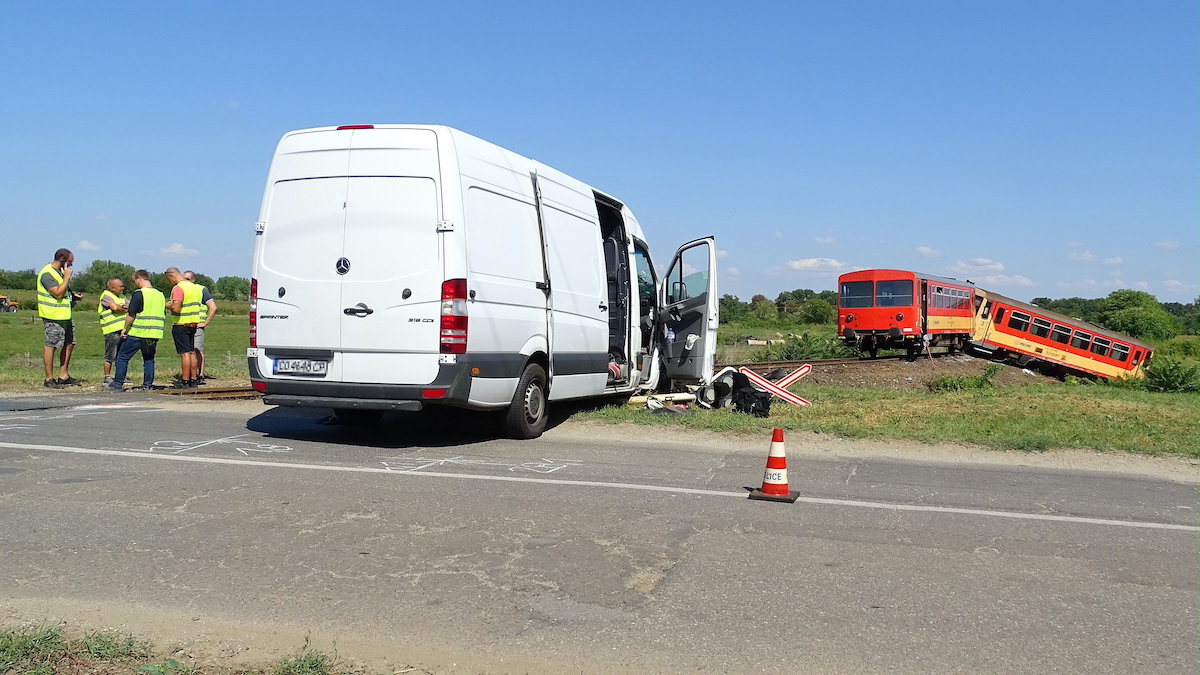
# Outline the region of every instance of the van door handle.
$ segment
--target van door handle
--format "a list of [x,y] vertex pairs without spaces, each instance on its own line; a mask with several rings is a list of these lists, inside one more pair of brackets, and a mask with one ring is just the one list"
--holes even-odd
[[353,307],[344,308],[343,312],[345,315],[363,317],[371,314],[375,311],[369,308],[363,303],[359,303]]
[[607,311],[608,309],[607,305],[603,304],[599,304],[599,309],[602,311]]

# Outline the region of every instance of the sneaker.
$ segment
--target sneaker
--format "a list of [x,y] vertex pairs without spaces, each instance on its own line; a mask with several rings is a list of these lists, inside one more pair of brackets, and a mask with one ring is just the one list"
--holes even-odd
[[190,389],[195,387],[190,381],[178,380],[173,383],[172,388],[175,389]]
[[57,380],[60,385],[65,386],[82,386],[84,381],[69,376],[66,378],[60,378]]
[[101,384],[106,385],[110,384],[113,380],[112,376],[104,376],[103,383]]
[[102,386],[103,389],[110,391],[119,392],[124,391],[123,385],[119,384],[114,381],[109,383]]
[[44,381],[43,385],[45,388],[56,389],[60,389],[64,388],[64,385],[60,384],[57,379],[50,379]]

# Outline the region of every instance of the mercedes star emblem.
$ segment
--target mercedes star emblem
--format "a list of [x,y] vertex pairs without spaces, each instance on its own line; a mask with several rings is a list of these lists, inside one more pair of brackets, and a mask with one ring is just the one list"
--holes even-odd
[[338,259],[335,266],[336,270],[339,275],[343,275],[347,274],[350,269],[350,262],[347,258],[343,257]]

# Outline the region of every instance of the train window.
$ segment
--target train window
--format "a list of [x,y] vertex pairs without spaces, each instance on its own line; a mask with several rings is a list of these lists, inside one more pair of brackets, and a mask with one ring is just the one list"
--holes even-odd
[[1137,366],[1141,359],[1142,353],[1139,349],[1139,351],[1134,352],[1132,363],[1133,366]]
[[1071,329],[1067,327],[1057,324],[1055,324],[1052,332],[1051,339],[1056,342],[1063,344],[1067,344],[1070,339]]
[[1051,328],[1051,323],[1047,320],[1039,318],[1034,318],[1032,326],[1029,332],[1034,335],[1040,337],[1046,337],[1050,334]]
[[1111,352],[1110,357],[1115,360],[1124,363],[1128,359],[1130,351],[1129,347],[1120,343],[1114,343]]
[[1092,345],[1091,350],[1094,353],[1101,356],[1106,356],[1112,342],[1104,338],[1096,337]]
[[854,282],[845,282],[841,284],[839,296],[839,300],[841,308],[863,308],[872,307],[873,287],[873,282],[869,281],[856,281]]
[[880,281],[876,283],[876,307],[911,307],[913,303],[913,282],[909,280],[896,280],[894,281]]
[[1011,313],[1007,326],[1015,330],[1025,331],[1029,328],[1031,315],[1024,313],[1015,311]]
[[1083,350],[1087,350],[1092,338],[1090,334],[1078,331],[1076,330],[1069,345],[1077,349]]
[[994,323],[999,324],[1003,319],[1006,309],[1005,307],[999,307],[995,310]]

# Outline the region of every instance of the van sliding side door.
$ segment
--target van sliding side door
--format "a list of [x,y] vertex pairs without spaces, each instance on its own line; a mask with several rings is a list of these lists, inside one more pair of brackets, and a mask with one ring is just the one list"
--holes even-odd
[[657,335],[667,374],[673,381],[708,383],[714,372],[719,317],[716,278],[716,258],[715,237],[704,237],[684,244],[676,253],[660,288],[660,312],[658,318]]
[[549,381],[553,382],[554,369],[553,348],[554,342],[552,312],[553,314],[553,298],[551,292],[545,219],[542,202],[542,191],[539,182],[537,172],[533,171],[530,175],[532,180],[540,241],[540,247],[542,270],[542,281],[536,285],[545,295],[546,302],[545,323],[548,355],[549,367],[547,374]]

